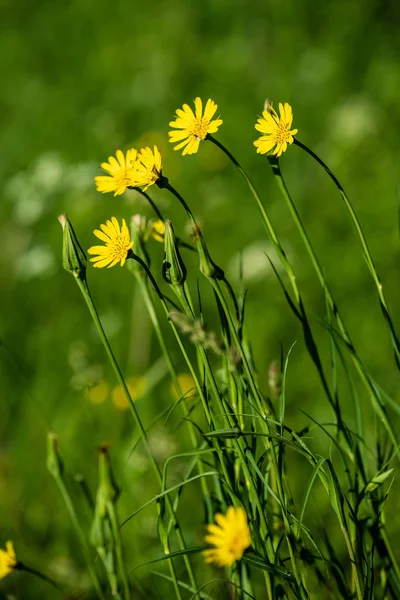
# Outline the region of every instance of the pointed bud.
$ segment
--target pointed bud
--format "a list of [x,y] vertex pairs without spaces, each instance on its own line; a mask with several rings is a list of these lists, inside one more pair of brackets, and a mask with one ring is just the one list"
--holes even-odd
[[46,462],[47,468],[51,475],[55,478],[61,477],[63,473],[63,463],[59,454],[59,448],[58,439],[57,435],[52,432],[48,433],[47,446],[47,460]]
[[63,229],[63,266],[65,270],[72,274],[78,279],[85,280],[86,276],[86,267],[87,263],[86,256],[79,243],[73,228],[66,214],[61,214],[58,219]]
[[110,504],[115,504],[119,495],[119,489],[114,479],[107,445],[103,444],[99,449],[99,491],[105,504],[112,503]]
[[179,252],[173,228],[171,221],[167,220],[165,223],[164,242],[164,257],[162,271],[164,280],[171,285],[176,285],[180,286],[183,285],[186,279],[187,270]]
[[222,269],[215,264],[211,258],[203,238],[202,233],[199,227],[197,226],[194,232],[196,237],[197,245],[198,252],[200,261],[200,270],[207,278],[218,279],[220,280],[224,278],[224,273]]

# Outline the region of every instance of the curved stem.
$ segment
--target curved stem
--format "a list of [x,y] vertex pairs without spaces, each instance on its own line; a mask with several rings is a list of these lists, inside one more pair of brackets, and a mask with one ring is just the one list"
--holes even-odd
[[325,294],[330,310],[335,317],[343,340],[349,349],[351,358],[360,377],[370,393],[372,404],[384,425],[394,446],[397,447],[397,443],[396,436],[388,419],[379,396],[374,386],[367,375],[358,358],[348,331],[343,321],[330,289],[316,255],[295,206],[282,176],[279,165],[279,160],[269,156],[269,161],[278,184],[284,198],[287,203],[295,223],[301,235],[306,248]]
[[[141,438],[149,457],[155,476],[161,488],[162,485],[162,474],[159,466],[152,453],[147,436],[146,432],[131,396],[126,383],[103,328],[89,290],[86,280],[76,279],[77,282],[88,307],[116,377],[120,385],[129,404],[130,409]],[[179,525],[175,514],[171,500],[167,494],[166,499],[166,503],[175,527],[178,529]],[[189,575],[194,578],[193,572],[187,555],[184,555],[185,564]],[[172,561],[169,559],[171,563],[171,574],[173,568],[173,575],[176,580],[176,575]],[[161,297],[164,299],[162,294],[157,285],[156,288]],[[141,263],[146,264],[138,257],[134,257]],[[187,549],[184,543],[182,549]],[[176,588],[179,593],[179,588],[176,583]]]
[[312,157],[326,172],[335,184],[339,191],[349,213],[359,239],[365,261],[371,274],[377,290],[381,308],[386,322],[388,326],[395,355],[396,364],[400,370],[400,341],[395,330],[384,293],[382,284],[378,274],[366,239],[359,220],[347,194],[337,178],[325,163],[309,148],[304,144],[295,138],[293,143],[302,149]]
[[106,600],[102,590],[97,573],[93,567],[89,547],[85,535],[78,517],[73,503],[67,488],[61,476],[55,476],[56,482],[59,488],[72,522],[78,535],[82,548],[84,556],[94,588],[99,599]]

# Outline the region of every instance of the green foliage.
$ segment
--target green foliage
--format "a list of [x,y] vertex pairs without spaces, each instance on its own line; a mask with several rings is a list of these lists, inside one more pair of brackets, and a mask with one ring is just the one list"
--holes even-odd
[[[395,3],[366,2],[222,2],[151,1],[136,7],[129,1],[19,4],[5,0],[1,7],[0,63],[4,74],[0,96],[2,157],[1,266],[0,378],[2,383],[0,438],[0,546],[12,538],[19,561],[55,579],[66,592],[59,597],[98,597],[89,591],[99,577],[105,593],[127,595],[127,577],[134,598],[225,598],[235,590],[237,598],[363,598],[400,598],[398,543],[400,524],[396,509],[399,411],[398,362],[399,348],[397,183],[400,74],[396,58],[400,49]],[[80,252],[94,243],[91,231],[111,215],[128,220],[134,212],[158,218],[145,196],[129,190],[120,198],[95,193],[93,180],[102,162],[117,149],[156,143],[162,152],[165,176],[181,193],[202,229],[197,231],[206,274],[218,273],[216,281],[203,278],[182,206],[168,190],[150,188],[147,192],[163,216],[174,223],[178,253],[187,271],[187,283],[175,296],[162,277],[163,247],[150,238],[142,256],[166,298],[167,312],[137,262],[132,276],[126,268],[86,272],[95,305],[126,382],[126,391],[117,379],[77,286],[63,270],[61,230],[55,218],[65,211],[73,222]],[[374,261],[372,266],[346,200],[318,163],[298,146],[292,146],[272,168],[253,148],[255,117],[261,113],[266,96],[291,103],[299,139],[327,163],[348,193]],[[176,108],[198,96],[215,99],[223,124],[214,138],[233,153],[253,181],[268,219],[259,215],[257,203],[235,167],[214,143],[202,142],[198,155],[183,158],[168,144],[168,125]],[[232,504],[245,506],[252,532],[253,549],[229,572],[205,566],[201,554],[206,524]],[[92,502],[98,488],[95,447],[109,440],[118,489],[118,516],[111,501],[104,521]],[[0,582],[0,597],[54,599],[58,592],[28,572],[17,571]],[[198,338],[190,339],[166,315],[179,310]],[[143,432],[122,409],[127,390],[135,401]],[[192,372],[194,395],[181,388],[177,374]],[[57,432],[62,463],[54,437],[50,438],[49,473],[46,469],[46,432]],[[148,565],[158,562],[156,577]],[[86,486],[76,485],[81,472]]]

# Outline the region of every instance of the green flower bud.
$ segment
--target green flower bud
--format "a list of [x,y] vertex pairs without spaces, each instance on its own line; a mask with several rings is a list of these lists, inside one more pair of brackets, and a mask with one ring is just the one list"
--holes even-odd
[[178,249],[176,239],[171,221],[165,221],[164,244],[164,257],[162,271],[164,280],[171,285],[176,285],[180,286],[185,283],[187,271]]
[[206,245],[203,238],[202,233],[199,227],[197,226],[194,232],[196,236],[197,246],[200,262],[200,270],[207,278],[218,279],[220,280],[224,278],[224,273],[222,269],[215,264],[211,258]]
[[46,464],[48,470],[54,478],[62,477],[63,472],[63,463],[59,454],[58,445],[58,437],[53,432],[49,432],[47,440],[47,459]]
[[111,464],[107,446],[104,443],[99,449],[99,493],[102,497],[102,499],[106,505],[110,503],[115,504],[119,495],[119,489],[114,479]]
[[86,256],[79,243],[73,228],[66,214],[61,214],[58,219],[63,229],[63,265],[64,269],[79,279],[85,280],[86,276],[86,267],[87,263]]

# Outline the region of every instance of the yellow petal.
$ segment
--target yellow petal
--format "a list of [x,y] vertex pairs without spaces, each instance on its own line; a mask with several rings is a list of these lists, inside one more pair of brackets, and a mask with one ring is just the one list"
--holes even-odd
[[218,106],[213,100],[209,99],[208,99],[205,107],[204,114],[204,118],[208,120],[209,121],[211,121],[218,107]]
[[106,234],[101,231],[97,230],[94,230],[93,232],[95,236],[99,238],[101,240],[107,243],[110,242],[110,238]]
[[195,113],[196,119],[200,120],[202,116],[202,99],[201,101],[200,97],[196,97],[194,101],[195,107]]

